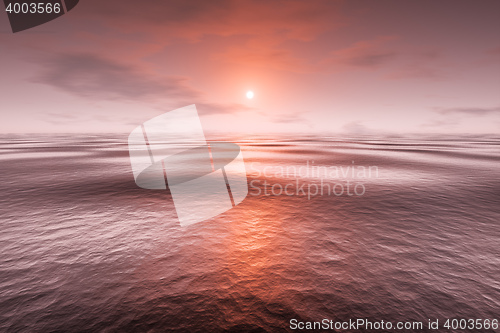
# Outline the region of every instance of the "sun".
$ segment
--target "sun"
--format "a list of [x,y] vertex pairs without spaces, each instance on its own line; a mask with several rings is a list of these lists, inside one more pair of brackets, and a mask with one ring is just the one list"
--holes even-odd
[[249,99],[253,99],[254,95],[254,92],[253,91],[249,91],[246,93],[246,97]]

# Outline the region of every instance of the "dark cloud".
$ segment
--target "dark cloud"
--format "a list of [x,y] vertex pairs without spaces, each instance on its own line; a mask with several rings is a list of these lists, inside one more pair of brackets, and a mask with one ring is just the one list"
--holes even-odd
[[[182,77],[159,77],[132,66],[128,66],[91,54],[63,54],[46,62],[44,70],[33,81],[49,85],[77,96],[95,100],[132,100],[155,104],[161,109],[167,111],[191,104],[196,104],[200,115],[229,114],[254,110],[250,107],[239,103],[212,103],[205,100],[202,93],[190,87],[186,83],[187,79]],[[63,116],[57,121],[69,121],[75,119],[68,119]]]
[[416,50],[412,52],[407,52],[402,54],[402,63],[398,65],[396,69],[395,69],[386,76],[389,79],[423,79],[437,81],[446,79],[450,76],[446,67],[442,65],[443,55],[436,49]]
[[392,36],[383,36],[373,40],[366,40],[357,42],[346,48],[332,52],[332,57],[327,61],[331,63],[337,63],[356,67],[371,68],[377,68],[395,59],[399,54],[385,45],[396,38]]
[[[298,72],[308,72],[312,70],[311,66],[294,51],[281,44],[287,41],[312,42],[326,32],[334,30],[343,24],[345,19],[341,14],[341,1],[315,0],[314,4],[300,0],[275,0],[271,1],[257,0],[236,1],[232,0],[207,0],[130,1],[109,0],[105,1],[87,0],[80,6],[78,14],[70,24],[93,35],[91,41],[105,48],[110,37],[117,41],[123,40],[140,45],[131,52],[141,52],[148,55],[178,42],[203,42],[205,38],[210,39],[214,37],[231,38],[231,43],[217,49],[213,55],[221,61]],[[102,28],[97,34],[88,29],[88,21],[94,22]],[[105,53],[114,53],[113,49],[105,49]],[[127,53],[119,56],[128,57]]]
[[418,64],[413,64],[411,65],[403,66],[386,76],[389,79],[407,79],[411,78],[416,79],[425,79],[437,81],[447,78],[447,74],[442,69],[438,69],[430,67],[426,65]]
[[496,114],[500,114],[500,107],[485,108],[477,107],[459,107],[455,108],[439,108],[435,109],[435,111],[443,115],[453,115],[460,114],[473,116],[482,115]]
[[482,116],[498,114],[500,115],[500,107],[487,108],[477,107],[457,107],[455,108],[434,108],[434,111],[439,114],[438,118],[432,120],[422,125],[422,127],[426,127],[449,128],[453,127],[459,124],[463,121],[468,117],[475,116]]
[[490,49],[486,51],[487,54],[494,55],[498,55],[496,56],[500,55],[500,45],[499,47],[493,48]]
[[374,53],[357,54],[343,60],[344,63],[349,65],[361,67],[377,67],[389,61],[395,57],[396,53],[392,52],[372,52]]
[[492,65],[498,68],[498,66],[500,62],[500,46],[490,48],[485,51],[482,58],[476,64],[480,66],[485,65]]
[[186,78],[169,76],[170,77],[157,77],[132,66],[125,65],[93,54],[62,54],[46,62],[42,73],[35,78],[35,82],[46,84],[76,95],[94,99],[115,100],[146,100],[152,98],[161,98],[189,100],[199,97],[200,93],[186,85]]
[[235,103],[226,103],[228,104],[220,103],[211,103],[201,102],[196,104],[197,110],[200,115],[226,114],[233,114],[238,112],[242,112],[255,110],[254,108],[247,106],[243,104]]
[[101,23],[117,28],[124,28],[132,30],[138,26],[147,30],[160,28],[165,37],[175,36],[177,38],[187,37],[196,39],[208,35],[234,36],[243,34],[268,36],[272,34],[278,34],[282,37],[301,40],[313,38],[319,33],[332,26],[338,26],[338,12],[341,4],[337,1],[323,0],[316,0],[313,6],[309,3],[301,0],[276,0],[272,1],[256,0],[239,1],[227,0],[193,0],[189,1],[181,0],[158,1],[88,0],[78,8],[84,16],[105,20]]
[[383,68],[387,74],[383,76],[388,79],[406,79],[410,78],[415,79],[442,80],[449,76],[443,66],[438,66],[440,60],[442,60],[442,54],[436,49],[429,49],[423,48],[419,49],[409,50],[394,44],[401,39],[397,36],[380,36],[374,39],[358,41],[345,48],[332,52],[330,57],[323,63],[331,65],[335,68],[350,67],[355,67],[359,69],[366,69],[370,70]]

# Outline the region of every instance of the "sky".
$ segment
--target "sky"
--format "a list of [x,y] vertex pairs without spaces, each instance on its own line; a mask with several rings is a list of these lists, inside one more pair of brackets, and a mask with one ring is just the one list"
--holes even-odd
[[[148,119],[179,107],[195,104],[206,132],[250,134],[267,133],[345,135],[427,133],[450,134],[498,134],[500,127],[500,1],[492,0],[349,1],[197,0],[140,0],[82,0],[71,12],[46,24],[15,34],[11,32],[6,13],[0,13],[0,129],[4,133],[128,133]],[[246,98],[247,91],[254,91],[254,99]]]

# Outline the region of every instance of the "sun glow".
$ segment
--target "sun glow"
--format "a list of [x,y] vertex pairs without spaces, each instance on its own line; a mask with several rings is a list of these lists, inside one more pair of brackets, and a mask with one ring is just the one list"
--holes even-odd
[[254,92],[253,91],[249,91],[246,93],[246,97],[249,99],[253,99],[254,95]]

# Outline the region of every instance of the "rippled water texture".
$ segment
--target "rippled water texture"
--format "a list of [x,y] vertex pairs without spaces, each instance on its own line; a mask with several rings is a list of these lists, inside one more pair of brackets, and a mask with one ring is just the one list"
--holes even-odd
[[[248,197],[237,207],[210,220],[182,228],[179,224],[169,192],[140,189],[135,185],[130,166],[125,136],[51,136],[43,137],[11,136],[0,139],[0,330],[11,332],[143,331],[216,332],[287,331],[290,320],[346,320],[360,318],[391,321],[457,318],[498,318],[500,306],[500,139],[474,138],[455,140],[442,138],[341,140],[324,138],[240,140],[250,182],[255,181]],[[317,166],[377,166],[378,174],[363,178],[330,174],[323,180],[332,184],[350,181],[364,185],[364,195],[315,195],[310,198],[294,191],[298,185],[318,184],[319,178],[309,175],[295,179],[279,173],[286,166],[306,166],[308,162]],[[291,195],[265,195],[263,181],[275,185],[275,191],[288,184]]]

